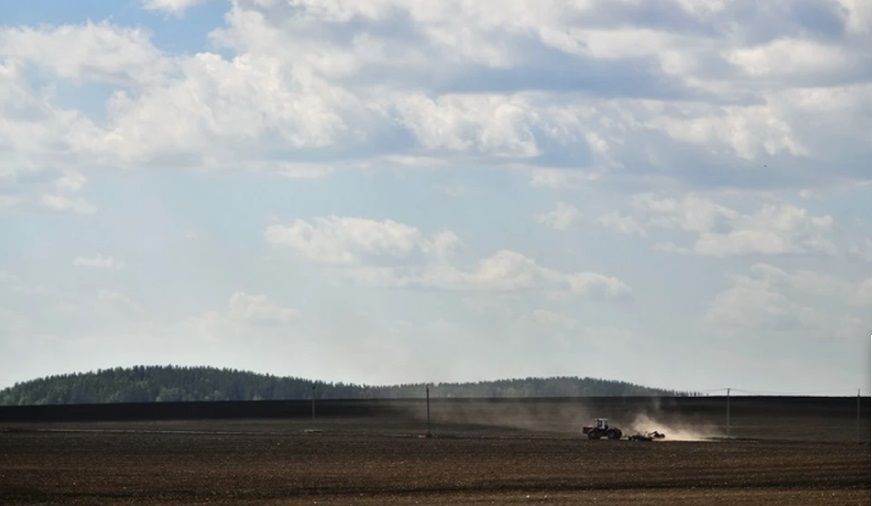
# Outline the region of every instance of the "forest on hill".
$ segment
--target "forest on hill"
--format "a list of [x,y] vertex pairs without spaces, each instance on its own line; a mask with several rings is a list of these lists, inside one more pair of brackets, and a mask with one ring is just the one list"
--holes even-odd
[[[295,377],[282,377],[245,371],[207,367],[157,366],[135,366],[127,368],[104,369],[90,372],[50,376],[19,383],[0,391],[0,405],[28,405],[192,401],[282,400],[315,398],[328,399],[387,399],[420,397],[424,395],[425,383],[380,386],[316,381]],[[585,377],[547,377],[456,383],[438,383],[431,385],[431,397],[476,397],[485,398],[508,397],[643,396],[680,396],[688,393],[647,387],[626,382]]]

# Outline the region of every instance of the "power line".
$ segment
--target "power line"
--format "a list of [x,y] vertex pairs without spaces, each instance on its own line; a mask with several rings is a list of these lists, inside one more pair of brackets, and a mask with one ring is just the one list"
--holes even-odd
[[[833,390],[801,391],[785,391],[763,390],[754,390],[730,387],[718,387],[720,388],[696,389],[693,392],[700,393],[718,393],[723,392],[725,395],[728,389],[734,394],[737,393],[748,395],[773,396],[813,396],[817,395],[832,396]],[[844,396],[854,396],[853,392],[849,393],[846,392]]]

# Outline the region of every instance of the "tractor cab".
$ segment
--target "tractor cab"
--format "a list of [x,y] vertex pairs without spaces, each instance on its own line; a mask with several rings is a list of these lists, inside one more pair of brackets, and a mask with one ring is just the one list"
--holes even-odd
[[622,431],[616,427],[610,427],[608,424],[608,420],[604,418],[596,418],[593,426],[584,426],[582,432],[591,439],[598,439],[603,438],[614,439],[616,440],[622,438]]

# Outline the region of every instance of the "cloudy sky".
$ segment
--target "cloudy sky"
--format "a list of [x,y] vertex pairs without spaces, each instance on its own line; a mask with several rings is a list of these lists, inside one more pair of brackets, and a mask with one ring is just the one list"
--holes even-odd
[[139,0],[65,2],[34,0],[0,3],[0,387],[41,375],[137,364],[213,365],[332,380],[380,383],[555,375],[597,376],[681,389],[736,388],[765,391],[849,394],[869,390],[872,295],[872,3],[861,0],[736,2],[698,0],[538,2],[313,0]]

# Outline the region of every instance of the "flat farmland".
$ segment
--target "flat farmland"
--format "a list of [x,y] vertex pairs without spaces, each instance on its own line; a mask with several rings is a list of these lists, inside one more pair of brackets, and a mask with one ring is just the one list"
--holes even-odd
[[[427,438],[421,401],[370,401],[376,407],[363,415],[358,402],[342,416],[342,401],[335,401],[333,414],[312,420],[301,416],[243,418],[244,409],[233,418],[136,420],[0,421],[0,503],[292,503],[317,504],[567,503],[588,502],[669,504],[677,502],[707,504],[765,503],[772,504],[869,504],[870,480],[868,398],[861,410],[861,433],[866,442],[856,442],[856,401],[795,399],[733,400],[729,438],[721,399],[698,398],[694,400],[599,399],[595,400],[433,401],[433,437]],[[666,442],[590,441],[579,436],[580,425],[592,416],[609,416],[626,431],[633,425],[646,424],[667,431]]]

